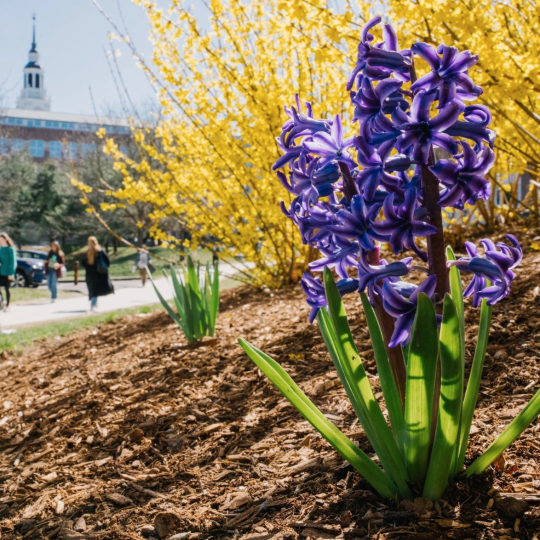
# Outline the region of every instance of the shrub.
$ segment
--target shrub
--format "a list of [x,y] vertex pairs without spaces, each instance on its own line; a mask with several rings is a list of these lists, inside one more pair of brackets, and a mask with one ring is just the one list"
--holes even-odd
[[167,312],[180,328],[190,343],[200,339],[206,335],[215,336],[215,327],[219,305],[219,280],[218,261],[214,265],[214,270],[211,275],[209,262],[207,263],[204,275],[201,275],[201,267],[199,262],[196,267],[190,255],[187,259],[187,268],[170,268],[170,275],[164,270],[164,275],[172,280],[174,291],[174,303],[177,310],[176,314],[167,301],[162,296],[151,277],[152,283],[160,301]]

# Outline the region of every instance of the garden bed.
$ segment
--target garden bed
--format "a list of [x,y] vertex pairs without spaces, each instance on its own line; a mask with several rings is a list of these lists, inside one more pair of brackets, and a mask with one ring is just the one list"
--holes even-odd
[[[326,415],[367,452],[371,450],[340,384],[316,326],[307,324],[308,309],[298,286],[269,294],[244,288],[224,292],[217,325],[218,340],[207,339],[198,347],[189,346],[164,312],[132,315],[38,345],[23,355],[5,355],[2,361],[0,437],[1,538],[159,538],[190,532],[185,538],[245,537],[255,540],[304,537],[331,538],[456,538],[534,538],[540,528],[540,424],[537,420],[486,475],[452,485],[445,502],[434,504],[421,499],[399,503],[379,498],[362,478],[353,471],[268,382],[235,343],[241,335],[279,361]],[[496,307],[467,463],[505,427],[540,386],[540,293],[540,254],[531,253],[524,259],[510,298]],[[378,398],[380,394],[373,355],[357,297],[346,298],[351,325]],[[472,359],[478,311],[469,309],[467,356]]]

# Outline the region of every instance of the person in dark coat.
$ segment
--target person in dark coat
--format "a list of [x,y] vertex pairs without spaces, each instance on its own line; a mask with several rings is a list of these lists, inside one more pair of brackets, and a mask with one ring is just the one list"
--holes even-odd
[[90,236],[88,239],[88,250],[82,262],[82,266],[86,269],[86,281],[89,293],[90,305],[90,311],[95,311],[97,307],[97,303],[98,297],[114,294],[114,288],[109,276],[108,269],[110,265],[110,261],[108,255],[101,248],[96,237]]

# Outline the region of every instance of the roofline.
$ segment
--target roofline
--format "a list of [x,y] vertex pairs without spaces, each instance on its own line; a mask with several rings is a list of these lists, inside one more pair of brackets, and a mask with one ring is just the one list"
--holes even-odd
[[57,121],[89,124],[108,125],[129,127],[129,121],[125,118],[116,118],[103,116],[87,115],[68,113],[62,113],[47,111],[40,111],[21,109],[0,109],[0,117],[9,117],[25,119]]

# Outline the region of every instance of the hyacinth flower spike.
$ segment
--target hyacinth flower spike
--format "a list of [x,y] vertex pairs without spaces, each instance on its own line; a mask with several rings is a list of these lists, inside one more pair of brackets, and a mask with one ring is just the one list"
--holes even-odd
[[[358,128],[353,137],[344,137],[342,118],[316,119],[310,104],[305,115],[296,97],[296,107],[289,108],[278,143],[283,154],[273,168],[288,167],[288,172],[278,171],[279,180],[295,199],[283,211],[299,230],[303,242],[322,256],[308,265],[311,272],[323,274],[323,279],[306,272],[301,282],[310,310],[309,320],[317,323],[348,398],[378,459],[378,464],[329,422],[276,361],[241,339],[240,344],[259,368],[326,440],[383,496],[403,498],[422,496],[435,500],[443,496],[449,482],[461,475],[481,474],[523,431],[540,412],[540,391],[480,457],[462,471],[467,459],[467,446],[487,348],[492,307],[508,295],[523,253],[516,238],[509,234],[507,243],[482,239],[480,251],[471,241],[466,243],[467,256],[459,258],[444,243],[442,209],[460,209],[490,196],[490,185],[485,177],[494,163],[490,108],[473,102],[482,92],[468,73],[478,60],[474,54],[441,44],[436,48],[424,43],[412,43],[410,49],[399,50],[396,34],[390,25],[383,26],[383,41],[377,43],[371,31],[381,20],[378,16],[367,23],[361,31],[356,64],[345,86],[351,98],[353,126]],[[379,381],[388,414],[386,420],[371,387],[347,319],[341,296],[359,294],[371,340]],[[465,309],[480,308],[479,330],[468,380],[465,374]],[[379,258],[380,242],[389,243],[395,254],[408,251],[401,260],[387,263]],[[416,81],[415,61],[427,62],[428,72]],[[423,275],[421,285],[409,278],[418,271]],[[463,303],[466,296],[472,296],[472,308]],[[418,247],[425,238],[428,252]],[[448,153],[440,160],[436,148]],[[462,276],[467,282],[463,291]]]

